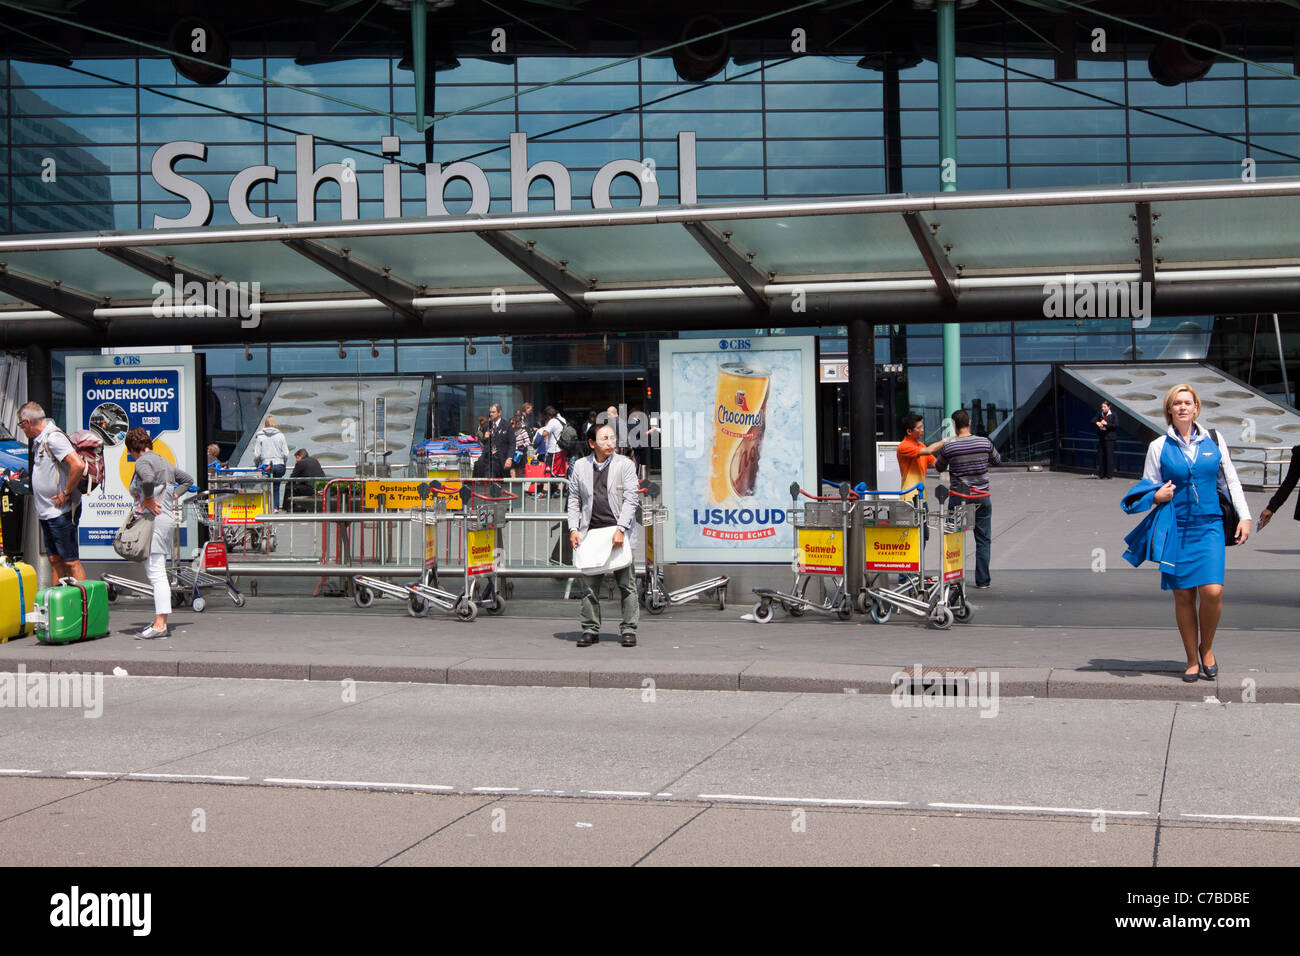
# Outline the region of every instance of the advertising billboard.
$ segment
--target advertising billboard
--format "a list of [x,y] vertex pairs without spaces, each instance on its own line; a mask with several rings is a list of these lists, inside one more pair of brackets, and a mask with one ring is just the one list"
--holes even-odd
[[[128,489],[134,473],[134,459],[128,456],[123,439],[128,429],[143,427],[153,439],[153,450],[163,458],[197,478],[200,466],[194,459],[198,442],[195,400],[196,390],[195,355],[182,353],[69,356],[66,360],[67,432],[88,429],[103,440],[105,483],[83,497],[78,537],[82,560],[119,560],[111,544],[132,503]],[[181,557],[194,557],[197,525],[192,517],[179,525]]]
[[789,486],[795,481],[815,495],[817,486],[815,426],[816,340],[811,336],[662,340],[660,354],[663,501],[668,510],[668,527],[663,544],[665,561],[790,563],[795,538],[786,514],[791,504]]

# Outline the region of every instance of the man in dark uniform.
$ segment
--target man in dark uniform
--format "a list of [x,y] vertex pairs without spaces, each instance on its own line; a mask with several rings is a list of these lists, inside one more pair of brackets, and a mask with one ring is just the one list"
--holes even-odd
[[1109,479],[1113,477],[1115,444],[1118,430],[1117,418],[1108,402],[1102,401],[1100,409],[1100,414],[1092,421],[1099,433],[1098,473],[1091,477],[1101,479]]
[[502,406],[498,403],[492,403],[489,409],[489,416],[487,442],[484,453],[488,460],[486,477],[493,479],[505,479],[507,464],[512,458],[515,442],[514,434],[503,417]]

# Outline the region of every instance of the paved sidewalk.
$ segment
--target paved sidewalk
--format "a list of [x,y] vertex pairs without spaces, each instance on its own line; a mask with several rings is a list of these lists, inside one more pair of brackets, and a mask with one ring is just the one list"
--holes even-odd
[[[307,593],[256,597],[240,610],[214,592],[205,613],[174,612],[171,637],[147,642],[134,637],[152,619],[149,601],[123,598],[113,607],[110,636],[81,644],[47,648],[29,637],[0,645],[0,670],[106,670],[121,667],[132,675],[204,676],[558,686],[640,687],[648,677],[659,688],[889,693],[898,670],[945,668],[996,671],[1002,696],[1150,699],[1226,699],[1300,703],[1300,524],[1280,518],[1244,547],[1230,549],[1224,616],[1214,647],[1221,667],[1217,681],[1184,684],[1179,678],[1184,666],[1170,595],[1161,592],[1154,569],[1134,569],[1121,560],[1123,534],[1135,523],[1114,504],[1128,483],[1088,481],[1077,476],[999,472],[995,477],[993,589],[970,592],[976,613],[970,623],[939,632],[906,615],[879,626],[857,613],[849,623],[813,614],[794,619],[777,610],[774,622],[762,625],[742,619],[752,608],[753,596],[731,593],[729,607],[688,605],[641,618],[639,647],[618,646],[616,603],[605,599],[606,639],[592,648],[576,649],[578,601],[564,601],[553,582],[521,582],[504,615],[465,624],[435,610],[426,619],[412,619],[398,601],[381,599],[364,612],[344,598],[313,598]],[[1256,513],[1267,496],[1250,494]]]

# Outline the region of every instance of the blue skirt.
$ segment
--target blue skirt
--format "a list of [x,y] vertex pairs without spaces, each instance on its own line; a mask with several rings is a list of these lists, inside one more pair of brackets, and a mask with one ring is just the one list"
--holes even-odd
[[1225,540],[1221,515],[1193,515],[1186,518],[1179,516],[1177,523],[1178,556],[1174,573],[1162,572],[1161,581],[1162,590],[1185,589],[1210,584],[1223,585],[1225,573]]

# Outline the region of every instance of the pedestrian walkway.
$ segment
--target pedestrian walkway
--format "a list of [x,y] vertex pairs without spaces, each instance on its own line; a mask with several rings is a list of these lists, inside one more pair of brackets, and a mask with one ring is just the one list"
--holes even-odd
[[[425,619],[412,619],[398,600],[380,599],[364,612],[346,598],[311,598],[307,581],[276,586],[303,592],[254,597],[240,610],[215,593],[204,614],[181,608],[173,614],[171,637],[148,642],[135,637],[152,616],[148,601],[122,598],[113,608],[110,636],[81,644],[46,648],[29,637],[0,646],[0,670],[126,670],[129,674],[562,686],[640,686],[649,678],[660,688],[888,693],[899,670],[981,669],[998,671],[1002,696],[1255,700],[1259,702],[1300,702],[1300,523],[1280,520],[1229,554],[1224,616],[1214,648],[1221,667],[1217,681],[1185,684],[1178,678],[1185,666],[1169,595],[1160,591],[1157,571],[1132,568],[1121,559],[1123,534],[1135,523],[1116,504],[1127,482],[1092,482],[1081,476],[1003,470],[994,473],[993,588],[972,592],[973,621],[939,632],[906,615],[880,626],[857,613],[849,623],[813,614],[794,619],[780,612],[766,625],[741,619],[752,609],[752,595],[731,593],[728,607],[686,605],[657,616],[642,613],[638,648],[619,647],[612,620],[600,645],[576,649],[578,601],[565,601],[555,582],[521,582],[504,615],[465,624],[435,610]],[[1252,513],[1262,507],[1267,494],[1248,493]]]

